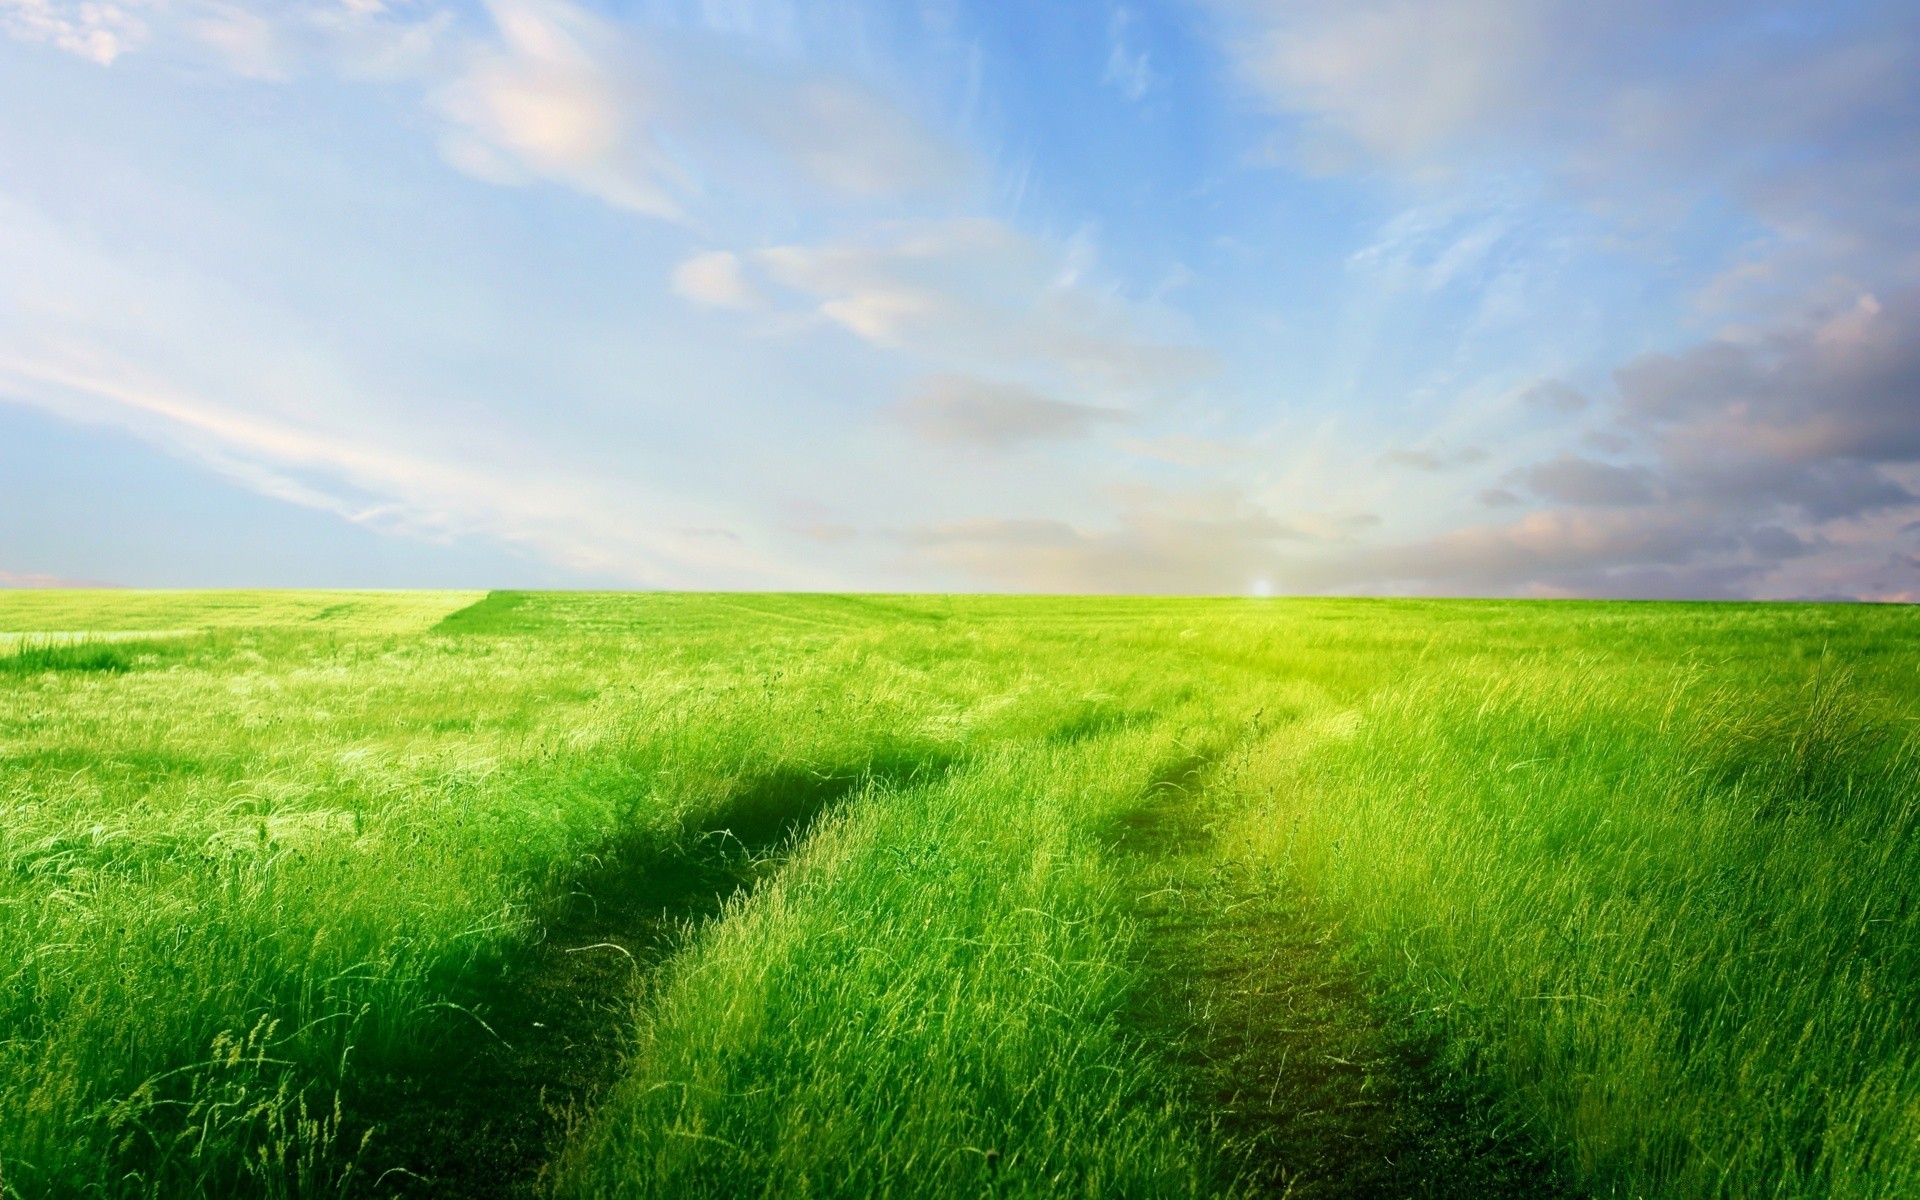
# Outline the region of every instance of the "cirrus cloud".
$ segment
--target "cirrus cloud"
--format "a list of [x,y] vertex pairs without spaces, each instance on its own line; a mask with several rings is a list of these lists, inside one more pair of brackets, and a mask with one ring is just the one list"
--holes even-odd
[[810,245],[786,245],[759,252],[755,258],[774,281],[813,300],[820,316],[867,342],[883,348],[909,350],[945,367],[1037,376],[1066,388],[1119,399],[1163,396],[1191,385],[1212,370],[1212,354],[1182,339],[1178,317],[1132,301],[1092,281],[1083,247],[1056,248],[989,217],[886,223],[860,237]]

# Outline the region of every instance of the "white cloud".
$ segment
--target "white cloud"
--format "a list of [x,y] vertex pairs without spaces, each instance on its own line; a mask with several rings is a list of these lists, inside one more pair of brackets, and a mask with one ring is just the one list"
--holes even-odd
[[441,151],[450,166],[489,183],[517,186],[545,179],[641,215],[679,222],[694,220],[698,203],[721,190],[735,206],[744,197],[802,208],[815,200],[888,200],[910,195],[959,196],[972,185],[975,169],[967,156],[893,101],[853,79],[795,66],[734,40],[610,19],[568,0],[486,0],[482,28],[435,0],[281,0],[253,5],[214,0],[0,0],[0,29],[17,38],[52,43],[105,64],[138,47],[197,48],[237,75],[262,81],[287,80],[317,69],[350,78],[408,79],[425,89],[428,108],[442,120]]
[[821,586],[822,577],[759,551],[725,520],[695,504],[651,494],[634,480],[595,476],[565,462],[543,462],[524,439],[494,446],[486,453],[451,457],[443,448],[352,426],[338,405],[300,405],[312,418],[305,421],[191,394],[105,359],[66,363],[0,356],[0,393],[72,420],[109,425],[170,448],[262,494],[412,537],[437,539],[473,533],[528,547],[555,564],[648,586]]
[[913,352],[942,369],[1026,379],[1080,398],[1108,404],[1137,403],[1176,394],[1209,372],[1211,356],[1185,341],[1183,323],[1172,313],[1132,301],[1091,281],[1083,249],[1051,247],[995,220],[970,218],[887,224],[859,239],[771,248],[755,255],[772,280],[815,299],[819,314],[873,345]]
[[1486,117],[1505,114],[1521,99],[1532,72],[1540,67],[1548,5],[1538,0],[1312,0],[1284,4],[1276,1],[1228,5],[1240,22],[1234,38],[1244,74],[1285,111],[1310,113],[1330,130],[1353,138],[1371,151],[1393,157],[1419,156],[1473,133]]
[[489,0],[496,37],[470,42],[460,74],[437,89],[433,105],[452,125],[444,150],[450,164],[490,182],[519,183],[530,177],[549,179],[637,213],[674,221],[692,221],[703,200],[708,208],[779,198],[801,209],[816,199],[880,199],[964,189],[971,168],[963,156],[902,109],[857,82],[745,54],[726,41],[612,22],[564,0]]
[[106,66],[145,41],[150,32],[139,11],[151,6],[144,0],[115,3],[91,0],[0,0],[0,30],[21,40],[48,44]]
[[1102,79],[1102,83],[1116,88],[1129,99],[1137,102],[1143,99],[1152,88],[1156,80],[1148,52],[1133,47],[1129,33],[1139,19],[1133,11],[1125,7],[1116,7],[1111,14],[1108,27],[1109,53]]
[[203,14],[192,23],[192,31],[200,41],[219,52],[233,71],[245,77],[265,81],[286,79],[290,72],[287,49],[282,46],[279,27],[265,14],[242,6],[223,4],[208,4],[203,7]]
[[1909,199],[1920,182],[1920,156],[1910,132],[1920,115],[1920,17],[1910,6],[1866,7],[1815,23],[1727,0],[1688,4],[1638,0],[1596,5],[1570,0],[1217,0],[1225,34],[1247,83],[1294,123],[1303,155],[1352,167],[1382,164],[1424,181],[1507,169],[1542,174],[1574,200],[1601,208],[1630,230],[1673,227],[1698,204],[1732,198],[1766,227],[1769,241],[1720,283],[1721,303],[1742,290],[1750,301],[1778,290],[1790,275],[1804,289],[1842,266],[1867,276],[1920,271],[1920,222]]
[[[0,272],[0,398],[132,434],[276,498],[416,537],[474,533],[531,548],[549,561],[645,584],[816,587],[837,579],[803,563],[828,552],[779,545],[747,511],[774,503],[812,468],[767,471],[750,498],[717,486],[715,501],[699,500],[701,453],[738,453],[741,463],[770,448],[703,421],[743,420],[766,439],[818,425],[747,382],[775,370],[744,352],[713,372],[689,369],[694,353],[619,344],[571,310],[515,316],[531,297],[504,289],[472,297],[447,285],[485,278],[485,264],[450,265],[424,246],[422,296],[442,298],[504,340],[481,353],[519,385],[449,386],[440,359],[479,336],[453,311],[387,328],[338,308],[370,281],[363,261],[329,264],[319,291],[334,307],[294,313],[191,237],[162,249],[153,234],[105,236],[81,215],[17,226],[0,239],[0,255],[26,270]],[[216,65],[268,85],[305,76],[383,77],[390,97],[417,90],[456,168],[493,184],[560,186],[641,216],[717,233],[754,225],[764,204],[780,229],[808,228],[823,210],[863,219],[932,190],[937,211],[967,206],[970,160],[872,87],[712,38],[611,20],[561,0],[503,0],[455,21],[434,5],[267,4],[228,8],[205,0],[176,0],[157,14],[149,51],[171,64]],[[760,259],[713,250],[672,268],[673,288],[697,303],[744,309],[761,304]],[[364,191],[341,172],[339,196],[457,195],[458,181],[374,179]],[[152,228],[217,214],[225,197],[184,183]],[[873,354],[827,348],[815,358],[827,372],[871,383]],[[681,231],[640,226],[627,265],[657,265]],[[251,213],[235,238],[279,251],[288,232]],[[647,338],[673,340],[673,314],[638,298],[620,306],[649,320]],[[539,327],[539,346],[514,344],[516,319]],[[641,379],[619,380],[609,361],[647,364]],[[283,252],[276,270],[311,257]],[[346,219],[330,235],[370,228]],[[414,262],[372,272],[404,275]],[[1066,269],[1049,249],[1045,270]]]
[[661,70],[645,53],[604,21],[559,0],[496,0],[489,6],[500,38],[498,44],[473,47],[462,75],[436,93],[433,105],[457,130],[446,144],[448,162],[489,182],[510,182],[516,170],[562,182],[617,207],[670,221],[683,216],[685,198],[698,189],[686,172],[661,148],[649,121]]
[[264,81],[285,81],[318,64],[354,77],[389,77],[421,72],[453,22],[453,12],[429,0],[397,0],[391,5],[372,0],[266,0],[245,4],[222,0],[0,0],[0,31],[22,40],[46,42],[107,66],[131,52],[163,50],[203,61],[210,50],[214,63],[244,77]]
[[[473,534],[523,548],[558,566],[647,586],[810,587],[828,580],[770,541],[747,505],[724,493],[713,501],[658,480],[662,455],[626,431],[665,424],[642,417],[624,426],[619,450],[602,453],[608,421],[550,346],[486,354],[488,363],[539,381],[550,389],[532,403],[515,406],[512,385],[451,390],[381,360],[445,354],[432,318],[413,320],[404,314],[436,305],[397,303],[398,328],[388,331],[379,317],[356,325],[340,313],[323,329],[198,262],[185,270],[173,254],[140,257],[0,192],[0,403],[26,404],[67,421],[126,433],[262,494],[403,537],[438,540]],[[460,280],[423,281],[420,298],[446,298]],[[353,353],[367,338],[390,341],[371,356]],[[394,269],[436,268],[430,255]],[[282,267],[313,260],[281,257]]]
[[676,293],[699,304],[712,307],[749,310],[763,308],[766,303],[765,297],[746,275],[738,255],[725,251],[714,251],[697,255],[682,262],[672,274],[672,287]]

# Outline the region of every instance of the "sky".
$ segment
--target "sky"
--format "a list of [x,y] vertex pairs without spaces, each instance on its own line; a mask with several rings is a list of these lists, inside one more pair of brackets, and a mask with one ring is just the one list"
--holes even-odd
[[1146,0],[1035,4],[990,0],[0,0],[0,585],[582,587],[1920,600],[1920,4],[1743,0]]

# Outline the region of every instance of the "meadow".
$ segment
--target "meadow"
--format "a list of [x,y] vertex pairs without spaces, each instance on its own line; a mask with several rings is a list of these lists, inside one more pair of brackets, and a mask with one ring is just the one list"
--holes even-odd
[[1912,608],[1830,605],[628,594],[0,592],[0,1194],[9,1197],[1435,1196],[1904,1197],[1920,1191],[1920,623]]

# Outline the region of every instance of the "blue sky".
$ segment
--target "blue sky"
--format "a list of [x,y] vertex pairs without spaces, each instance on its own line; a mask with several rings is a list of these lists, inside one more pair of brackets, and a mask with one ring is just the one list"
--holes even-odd
[[0,582],[160,585],[588,586],[1920,598],[1920,9],[1911,4],[1498,0],[1198,0],[1119,4],[662,2],[355,0],[0,0]]

